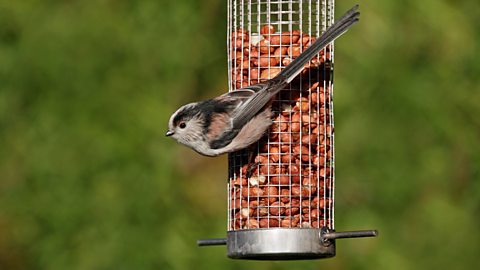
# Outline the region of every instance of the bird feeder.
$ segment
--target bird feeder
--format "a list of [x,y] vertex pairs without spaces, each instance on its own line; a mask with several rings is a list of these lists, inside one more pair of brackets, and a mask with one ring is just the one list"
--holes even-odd
[[[340,238],[375,236],[375,230],[336,232],[334,220],[335,163],[334,148],[333,79],[334,45],[330,44],[310,61],[298,77],[278,94],[272,105],[274,113],[274,123],[263,138],[259,142],[244,150],[229,154],[228,204],[227,215],[227,238],[199,240],[199,246],[227,244],[227,257],[238,259],[306,259],[331,257],[335,255],[335,239]],[[228,0],[228,14],[227,35],[229,91],[263,82],[273,77],[314,42],[334,21],[334,1],[270,0]]]

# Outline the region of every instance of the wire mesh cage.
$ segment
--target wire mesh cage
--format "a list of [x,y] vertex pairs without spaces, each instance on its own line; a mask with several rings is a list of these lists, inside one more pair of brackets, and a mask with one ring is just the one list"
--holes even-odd
[[[280,93],[272,105],[275,117],[274,122],[267,135],[258,143],[245,151],[234,153],[229,155],[228,214],[228,231],[232,232],[262,228],[295,228],[334,229],[334,184],[333,127],[332,78],[333,46],[330,45],[309,63],[300,76]],[[234,0],[229,2],[228,15],[228,60],[230,91],[243,87],[265,81],[275,76],[307,47],[333,22],[333,1],[264,1],[248,1]],[[228,252],[232,256],[242,256],[240,248],[245,243],[239,243]],[[334,256],[334,248],[331,244],[328,250],[322,249],[321,256]],[[315,235],[318,230],[309,230]],[[296,231],[305,234],[306,230]]]
[[[335,238],[352,236],[336,234],[334,225],[335,180],[333,94],[333,72],[334,46],[330,43],[306,65],[300,75],[279,93],[271,105],[274,113],[273,125],[259,142],[244,150],[229,154],[228,205],[227,239],[208,240],[202,244],[227,244],[228,256],[232,258],[261,259],[292,259],[330,257],[335,255]],[[315,41],[334,21],[334,0],[315,1],[297,0],[228,0],[227,48],[228,56],[229,91],[267,81],[276,75]]]

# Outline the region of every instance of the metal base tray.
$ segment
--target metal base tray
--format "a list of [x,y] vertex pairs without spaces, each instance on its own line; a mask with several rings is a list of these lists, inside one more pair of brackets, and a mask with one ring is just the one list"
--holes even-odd
[[275,228],[273,229],[255,229],[236,231],[231,231],[227,233],[227,253],[228,257],[238,259],[276,260],[314,259],[331,257],[335,256],[335,240],[324,241],[321,237],[321,229],[295,228]]

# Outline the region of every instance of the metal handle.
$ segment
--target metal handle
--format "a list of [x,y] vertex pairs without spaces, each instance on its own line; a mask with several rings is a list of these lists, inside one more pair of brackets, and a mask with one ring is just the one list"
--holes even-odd
[[226,245],[227,243],[227,239],[225,238],[213,238],[211,239],[203,239],[197,240],[197,245],[200,246],[205,246],[222,245]]
[[321,234],[321,238],[325,240],[331,240],[343,238],[349,238],[370,237],[374,237],[378,236],[378,231],[376,230],[357,230],[359,231],[355,231],[335,232],[324,232]]

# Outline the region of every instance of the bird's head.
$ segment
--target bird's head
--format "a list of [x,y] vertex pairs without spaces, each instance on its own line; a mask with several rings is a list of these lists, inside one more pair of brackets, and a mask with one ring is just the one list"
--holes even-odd
[[180,143],[184,144],[191,147],[194,146],[195,141],[203,139],[202,138],[204,122],[204,118],[201,113],[196,103],[191,103],[181,107],[170,117],[168,125],[168,130],[165,135],[171,137]]

